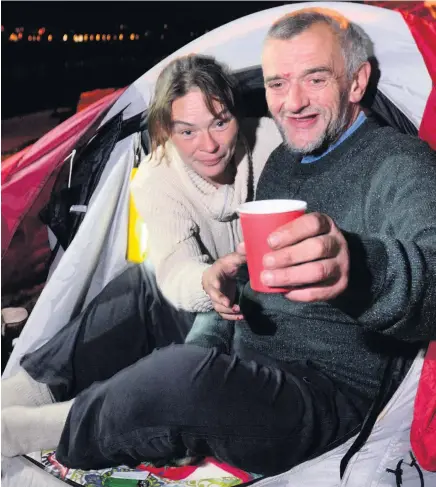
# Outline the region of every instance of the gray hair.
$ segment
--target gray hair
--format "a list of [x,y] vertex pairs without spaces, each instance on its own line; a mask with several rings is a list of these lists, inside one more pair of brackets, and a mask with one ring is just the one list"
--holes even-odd
[[172,60],[163,70],[157,78],[153,99],[149,109],[148,118],[148,129],[151,142],[151,152],[164,145],[171,135],[172,127],[172,105],[175,100],[184,96],[194,89],[199,89],[203,94],[206,106],[213,115],[219,118],[220,114],[217,114],[213,102],[217,101],[240,122],[241,114],[240,92],[239,92],[237,80],[225,66],[217,62],[213,57],[201,55],[189,55]]
[[337,36],[343,53],[348,78],[352,79],[354,75],[363,63],[369,60],[373,55],[372,42],[367,34],[361,28],[344,17],[336,11],[324,8],[313,7],[300,10],[282,17],[274,23],[268,32],[266,40],[271,39],[288,40],[310,28],[313,24],[322,23],[327,24]]

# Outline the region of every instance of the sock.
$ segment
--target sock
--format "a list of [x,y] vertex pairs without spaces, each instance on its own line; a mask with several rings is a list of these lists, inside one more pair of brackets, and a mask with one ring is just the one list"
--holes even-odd
[[44,449],[55,449],[58,445],[66,420],[74,400],[36,407],[12,406],[2,410],[1,432],[1,447],[2,455],[9,457],[35,452]]
[[1,380],[1,406],[2,410],[12,406],[41,406],[46,404],[50,404],[55,402],[53,397],[47,385],[36,381],[21,367],[17,374],[9,378]]

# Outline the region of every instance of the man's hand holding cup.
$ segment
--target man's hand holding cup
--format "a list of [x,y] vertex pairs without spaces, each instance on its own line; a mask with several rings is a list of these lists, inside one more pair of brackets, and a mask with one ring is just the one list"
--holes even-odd
[[246,251],[251,287],[256,291],[271,293],[278,292],[282,293],[290,300],[303,302],[326,301],[335,298],[347,289],[349,274],[349,251],[345,237],[329,216],[319,213],[305,214],[306,206],[304,202],[292,200],[266,200],[247,204],[240,207],[241,222],[244,235],[244,245],[237,250],[243,255]]

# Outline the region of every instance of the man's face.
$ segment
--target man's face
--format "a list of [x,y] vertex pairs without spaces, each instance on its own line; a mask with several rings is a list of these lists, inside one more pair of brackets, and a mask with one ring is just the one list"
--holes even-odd
[[216,118],[209,110],[205,102],[203,93],[198,89],[193,89],[186,95],[175,100],[172,105],[172,127],[171,139],[184,162],[205,179],[215,185],[221,184],[225,177],[230,162],[234,153],[238,134],[238,125],[236,120],[218,101],[214,102],[214,108],[221,118]]
[[288,147],[293,151],[303,154],[309,154],[325,147],[337,139],[349,125],[351,105],[349,101],[350,83],[347,78],[345,62],[340,45],[332,30],[325,23],[318,23],[290,40],[268,39],[265,44],[262,57],[262,64],[268,107],[278,126]]

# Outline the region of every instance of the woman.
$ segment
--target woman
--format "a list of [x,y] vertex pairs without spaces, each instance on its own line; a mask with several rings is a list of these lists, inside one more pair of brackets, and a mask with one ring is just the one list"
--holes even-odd
[[[150,260],[156,270],[157,282],[163,294],[154,290],[153,280],[142,266],[132,268],[108,285],[83,313],[59,332],[44,346],[23,358],[21,371],[15,376],[2,382],[2,453],[9,456],[57,446],[75,397],[84,391],[92,390],[94,383],[110,382],[146,356],[155,348],[182,341],[189,329],[189,321],[174,312],[166,313],[169,323],[159,320],[165,297],[176,308],[191,312],[204,312],[212,310],[212,304],[202,285],[214,260],[233,251],[241,238],[236,209],[242,203],[253,197],[255,183],[270,153],[282,140],[271,119],[263,119],[258,129],[269,133],[260,144],[253,145],[254,124],[242,120],[236,82],[234,78],[211,57],[189,56],[172,61],[158,78],[148,121],[153,152],[141,165],[132,187],[137,205],[148,227],[150,247]],[[161,377],[171,373],[171,360],[161,363],[160,354],[153,353],[149,358],[157,363],[152,369]],[[152,459],[186,455],[186,448],[159,452],[142,452],[140,457]],[[132,459],[121,452],[110,459],[109,463],[132,463]],[[97,468],[103,465],[100,460],[88,454],[86,468]],[[72,466],[76,461],[58,450],[58,458]],[[98,314],[102,304],[110,302],[104,320]],[[123,413],[114,407],[111,414],[117,417]],[[236,307],[228,311],[237,317],[240,310]],[[81,448],[81,438],[76,438],[74,447]],[[142,398],[145,392],[139,389],[130,398],[138,394]],[[99,420],[92,428],[101,426]],[[190,359],[184,364],[190,368]],[[181,328],[178,320],[185,322]]]
[[242,238],[236,208],[253,196],[255,183],[269,155],[282,140],[271,119],[262,119],[258,131],[268,131],[269,136],[253,147],[253,120],[243,120],[235,79],[211,58],[191,56],[173,61],[158,77],[156,94],[149,110],[148,123],[152,152],[148,159],[142,164],[132,185],[135,201],[149,229],[150,259],[155,267],[158,283],[165,296],[175,307],[195,312],[211,311],[212,305],[202,286],[202,279],[214,260],[233,251]]

